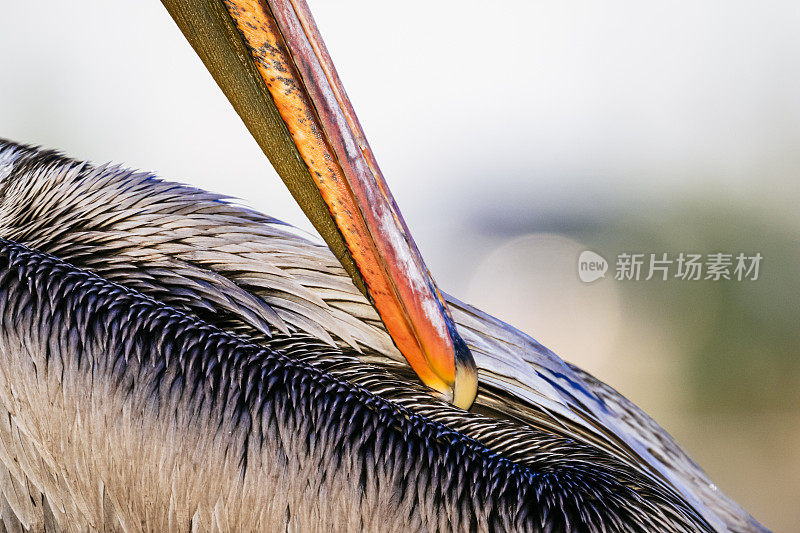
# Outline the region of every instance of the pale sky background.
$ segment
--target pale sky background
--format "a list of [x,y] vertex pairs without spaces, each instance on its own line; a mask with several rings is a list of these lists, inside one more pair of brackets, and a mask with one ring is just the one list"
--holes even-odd
[[[800,522],[800,483],[787,478],[800,476],[798,416],[770,411],[747,423],[764,423],[760,440],[738,445],[726,436],[746,431],[733,419],[724,439],[703,436],[709,420],[694,417],[688,406],[672,400],[683,385],[666,330],[657,314],[631,326],[626,295],[611,281],[589,286],[578,283],[573,260],[588,245],[564,229],[587,220],[599,225],[622,212],[645,218],[688,202],[714,200],[789,234],[800,231],[800,4],[792,1],[675,1],[666,3],[610,1],[417,1],[308,1],[380,164],[427,261],[442,288],[514,324],[629,395],[675,434],[718,484],[768,526],[787,531]],[[57,148],[74,157],[101,163],[113,161],[237,197],[259,210],[305,228],[311,229],[261,152],[158,1],[12,1],[0,1],[0,137]],[[774,428],[782,430],[767,462],[759,463]],[[664,227],[664,236],[678,248],[687,244]],[[731,465],[737,461],[755,465],[746,473]]]

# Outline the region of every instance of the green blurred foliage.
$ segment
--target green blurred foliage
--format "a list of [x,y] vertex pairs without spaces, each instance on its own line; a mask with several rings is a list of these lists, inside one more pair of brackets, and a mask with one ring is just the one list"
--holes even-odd
[[797,393],[800,378],[800,231],[789,224],[776,224],[774,213],[754,213],[730,204],[699,203],[682,206],[669,212],[643,214],[629,213],[604,224],[572,232],[571,236],[604,253],[612,271],[618,253],[667,253],[674,260],[680,252],[709,254],[717,252],[752,255],[757,252],[763,255],[758,280],[689,281],[673,278],[674,264],[670,270],[670,279],[664,281],[658,276],[648,281],[619,281],[627,299],[648,315],[658,314],[675,329],[670,335],[679,340],[675,350],[686,366],[688,404],[694,409],[705,411],[731,411],[800,410],[800,397]]

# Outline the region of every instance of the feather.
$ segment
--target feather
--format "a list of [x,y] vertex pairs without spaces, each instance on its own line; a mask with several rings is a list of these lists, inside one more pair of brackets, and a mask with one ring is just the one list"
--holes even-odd
[[243,337],[291,353],[302,352],[306,362],[428,418],[454,428],[522,464],[534,464],[544,452],[538,430],[573,440],[605,454],[616,468],[638,475],[687,503],[715,529],[737,531],[761,530],[749,515],[719,491],[664,430],[616,391],[562,360],[528,336],[446,294],[455,320],[478,365],[480,386],[473,416],[465,419],[462,412],[432,399],[415,381],[370,304],[354,286],[329,249],[279,221],[234,204],[221,196],[113,166],[95,167],[48,152],[0,141],[0,237],[57,257]]

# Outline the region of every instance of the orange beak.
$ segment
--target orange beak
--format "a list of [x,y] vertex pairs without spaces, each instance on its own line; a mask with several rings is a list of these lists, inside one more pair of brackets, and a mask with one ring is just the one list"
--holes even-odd
[[369,297],[398,348],[422,381],[452,403],[466,409],[473,403],[477,390],[477,377],[474,360],[462,339],[391,195],[304,0],[162,0],[308,216],[363,292]]

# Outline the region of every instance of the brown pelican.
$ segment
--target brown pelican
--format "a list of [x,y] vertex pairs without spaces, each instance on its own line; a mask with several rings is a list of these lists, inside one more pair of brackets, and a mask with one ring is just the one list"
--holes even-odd
[[303,0],[238,1],[163,1],[331,249],[312,242],[279,221],[228,202],[224,197],[115,166],[98,167],[45,150],[0,141],[0,501],[0,519],[6,530],[180,530],[258,531],[306,530],[757,531],[763,528],[721,492],[654,421],[611,388],[565,362],[521,332],[437,290],[388,191]]

